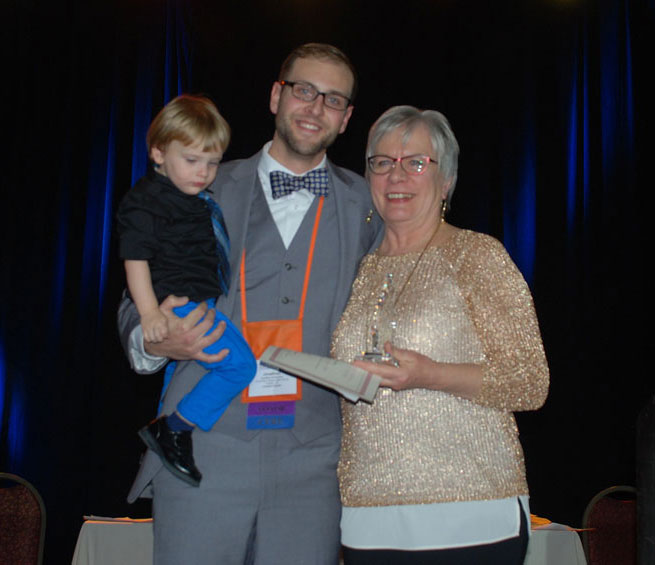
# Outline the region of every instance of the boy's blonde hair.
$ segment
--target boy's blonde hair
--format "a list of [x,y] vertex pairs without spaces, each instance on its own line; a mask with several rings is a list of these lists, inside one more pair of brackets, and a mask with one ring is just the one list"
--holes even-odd
[[171,101],[158,113],[149,127],[146,137],[146,142],[149,156],[153,148],[164,150],[170,142],[175,140],[185,145],[189,145],[199,143],[203,143],[203,151],[219,150],[224,152],[229,144],[231,132],[228,123],[220,114],[212,101],[204,96],[182,94]]

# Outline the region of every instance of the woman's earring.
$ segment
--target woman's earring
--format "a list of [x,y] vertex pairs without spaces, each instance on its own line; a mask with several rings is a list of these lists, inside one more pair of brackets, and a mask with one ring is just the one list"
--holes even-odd
[[444,221],[448,205],[446,199],[444,199],[443,201],[442,199],[441,212],[441,220]]

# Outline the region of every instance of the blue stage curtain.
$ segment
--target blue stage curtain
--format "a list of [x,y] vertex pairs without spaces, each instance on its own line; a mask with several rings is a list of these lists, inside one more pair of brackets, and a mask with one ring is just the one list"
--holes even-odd
[[[102,362],[108,331],[113,333],[117,293],[114,288],[107,302],[107,284],[115,248],[113,244],[113,201],[129,187],[125,163],[131,164],[132,182],[146,170],[145,132],[156,110],[190,84],[190,52],[186,24],[186,3],[182,0],[167,0],[160,5],[134,6],[113,9],[80,8],[64,14],[55,10],[41,15],[50,27],[41,39],[16,32],[15,47],[34,57],[34,71],[24,80],[22,95],[34,128],[24,115],[17,117],[17,141],[36,146],[37,136],[47,133],[47,149],[39,150],[39,157],[17,153],[14,177],[9,176],[6,184],[20,186],[23,193],[11,190],[3,206],[4,271],[2,289],[8,299],[0,309],[0,469],[29,475],[34,479],[49,474],[44,466],[39,471],[37,462],[44,457],[68,457],[56,451],[62,438],[55,433],[62,421],[84,429],[86,408],[98,390],[93,376]],[[40,19],[26,3],[19,23]],[[44,87],[56,93],[47,105],[43,103]],[[130,18],[143,23],[138,33],[131,27]],[[30,195],[25,180],[30,180],[36,190]],[[79,451],[65,439],[63,449]]]

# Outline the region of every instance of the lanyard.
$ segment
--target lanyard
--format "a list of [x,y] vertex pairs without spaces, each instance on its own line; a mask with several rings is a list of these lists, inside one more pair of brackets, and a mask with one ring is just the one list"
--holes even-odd
[[[324,197],[320,197],[315,218],[311,237],[306,266],[298,318],[290,320],[267,320],[256,322],[248,321],[245,276],[245,248],[242,254],[240,269],[240,276],[242,331],[256,358],[259,359],[267,347],[271,345],[291,349],[295,351],[302,351],[303,337],[302,326],[308,286],[310,278],[316,239],[324,202]],[[298,380],[297,393],[288,395],[260,396],[252,400],[248,393],[249,389],[244,390],[242,397],[243,402],[274,400],[297,400],[301,398],[301,384]]]

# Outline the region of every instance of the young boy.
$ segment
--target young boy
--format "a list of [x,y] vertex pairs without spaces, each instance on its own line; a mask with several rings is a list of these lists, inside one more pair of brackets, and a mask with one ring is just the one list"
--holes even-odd
[[[182,318],[204,300],[214,309],[217,296],[227,293],[229,282],[229,240],[220,208],[205,190],[215,179],[219,163],[230,139],[230,127],[209,99],[199,96],[181,95],[166,105],[154,119],[148,131],[146,141],[153,168],[124,197],[119,207],[117,217],[121,257],[125,262],[128,289],[140,315],[144,338],[147,342],[160,342],[168,336],[167,318],[159,311],[159,303],[169,295],[189,296],[189,303],[173,311]],[[229,348],[229,355],[220,362],[212,364],[200,363],[209,371],[179,403],[174,414],[159,417],[138,432],[140,437],[162,460],[165,467],[187,483],[197,487],[202,477],[194,462],[191,434],[196,425],[207,432],[222,415],[232,399],[248,385],[255,374],[256,362],[249,347],[239,331],[224,315],[217,311],[212,331],[221,320],[227,325],[222,337],[204,352],[215,353]],[[170,362],[166,370],[162,398],[174,371],[175,362]]]

